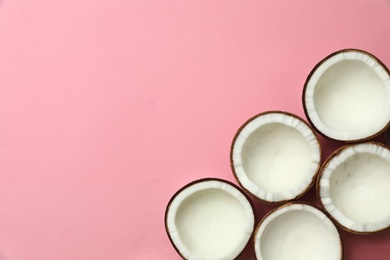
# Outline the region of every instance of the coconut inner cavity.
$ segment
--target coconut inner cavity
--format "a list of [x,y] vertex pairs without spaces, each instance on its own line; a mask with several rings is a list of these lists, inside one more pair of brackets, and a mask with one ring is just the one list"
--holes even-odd
[[330,195],[334,205],[339,210],[347,217],[356,222],[365,223],[374,223],[384,221],[390,218],[390,204],[388,203],[390,196],[390,163],[383,158],[377,155],[366,153],[358,153],[349,158],[337,167],[332,174],[330,180]]
[[219,189],[205,189],[192,194],[183,201],[178,209],[175,220],[178,232],[182,242],[189,251],[201,259],[223,259],[227,252],[241,245],[245,235],[243,231],[247,226],[247,218],[244,207],[235,197],[227,192]]
[[388,91],[380,77],[375,73],[374,69],[370,67],[362,61],[350,60],[344,60],[333,65],[324,72],[318,81],[314,93],[314,102],[317,113],[321,121],[329,128],[336,131],[356,131],[359,129],[371,128],[374,127],[379,129],[388,123],[383,121],[389,118],[383,118],[386,113],[386,106]]
[[243,147],[242,156],[243,166],[249,179],[265,191],[270,192],[287,192],[297,188],[304,182],[307,182],[307,178],[310,174],[310,166],[312,162],[312,155],[310,147],[305,138],[299,131],[292,127],[279,123],[270,123],[262,126],[253,132],[247,139]]
[[270,221],[264,230],[260,240],[260,248],[263,259],[270,260],[291,260],[312,259],[321,260],[340,259],[340,242],[337,232],[333,230],[318,216],[310,212],[302,210],[293,210],[283,214]]

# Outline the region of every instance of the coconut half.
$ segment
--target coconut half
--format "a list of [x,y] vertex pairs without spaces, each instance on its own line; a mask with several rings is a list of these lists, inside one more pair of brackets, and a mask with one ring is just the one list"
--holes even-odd
[[317,181],[317,190],[318,196],[323,207],[338,224],[345,230],[355,233],[370,233],[379,231],[390,227],[390,206],[389,202],[390,194],[390,150],[382,144],[373,142],[369,142],[352,145],[347,145],[338,149],[329,157],[325,163]]
[[316,173],[319,169],[321,160],[321,150],[319,142],[314,132],[308,124],[299,117],[290,113],[278,111],[269,111],[255,116],[249,119],[237,132],[232,143],[230,157],[231,166],[234,176],[242,187],[248,192],[257,198],[268,203],[278,203],[294,199],[304,194],[311,186],[315,180]]
[[262,260],[300,260],[304,259],[327,260],[339,260],[343,258],[343,250],[342,241],[337,229],[330,219],[320,210],[314,207],[304,203],[288,203],[272,211],[265,216],[256,229],[254,239],[255,254],[257,259]]
[[306,116],[309,121],[316,129],[320,133],[327,138],[340,141],[350,142],[367,140],[379,134],[386,129],[390,121],[390,72],[386,66],[377,58],[373,55],[365,51],[354,49],[345,49],[334,53],[326,57],[316,65],[307,78],[304,86],[303,95],[303,104]]
[[185,259],[234,259],[242,252],[249,240],[255,227],[255,210],[249,197],[235,185],[227,181],[219,179],[202,179],[190,183],[179,190],[170,200],[167,207],[165,217],[165,223],[166,231],[172,244],[181,257]]

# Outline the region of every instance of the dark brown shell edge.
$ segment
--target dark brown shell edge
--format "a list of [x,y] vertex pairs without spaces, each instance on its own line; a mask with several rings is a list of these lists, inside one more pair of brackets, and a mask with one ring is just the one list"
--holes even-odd
[[[329,218],[333,220],[333,221],[337,226],[350,233],[358,235],[368,235],[377,233],[386,230],[390,228],[390,225],[384,228],[378,230],[367,232],[356,231],[348,228],[343,225],[331,214],[327,211],[321,199],[320,192],[321,190],[320,181],[325,169],[333,158],[341,153],[347,149],[355,145],[361,144],[363,143],[357,143],[353,144],[347,144],[337,149],[326,159],[321,168],[316,181],[316,193],[317,199],[319,202],[322,210]],[[390,148],[387,146],[381,143],[374,141],[370,141],[368,142],[364,142],[364,144],[374,144],[382,147],[388,150],[390,150]]]
[[210,178],[202,178],[191,182],[185,185],[177,191],[175,193],[170,199],[168,203],[165,211],[164,220],[164,224],[166,233],[171,243],[175,250],[179,255],[182,259],[186,259],[180,252],[180,251],[176,246],[171,238],[167,225],[167,218],[168,214],[171,204],[178,194],[180,194],[182,191],[191,186],[198,183],[210,181],[219,181],[227,184],[237,189],[248,201],[252,209],[253,214],[254,218],[254,225],[253,225],[251,237],[250,237],[245,245],[243,250],[237,255],[235,259],[237,259],[243,252],[253,238],[254,230],[256,226],[257,218],[257,216],[254,204],[250,197],[238,186],[235,184],[229,181],[222,179],[218,178],[214,178],[208,177]]
[[[314,184],[316,180],[319,171],[321,167],[322,157],[322,151],[321,144],[312,126],[306,122],[303,118],[289,112],[276,110],[269,110],[271,111],[266,111],[253,116],[246,121],[239,128],[236,132],[231,144],[230,151],[230,166],[234,177],[239,184],[242,189],[253,197],[257,200],[263,203],[270,205],[279,205],[285,203],[289,201],[295,200],[303,196]],[[303,122],[313,133],[315,137],[320,148],[319,153],[319,157],[320,156],[318,165],[316,170],[309,185],[299,194],[291,199],[279,201],[268,201],[260,198],[246,189],[242,183],[241,183],[236,174],[233,161],[233,148],[236,141],[243,128],[253,120],[259,117],[268,114],[272,113],[281,113],[295,118]]]
[[[264,221],[267,218],[273,213],[276,211],[288,206],[299,204],[300,205],[306,205],[315,208],[327,216],[328,216],[327,212],[316,206],[311,204],[304,201],[291,201],[273,209],[266,214],[260,221],[255,230],[253,234],[254,239],[261,225]],[[332,222],[336,229],[339,237],[340,243],[340,260],[344,260],[344,242],[340,233],[337,227],[332,218],[329,218],[331,222]],[[258,259],[256,253],[255,255],[255,259]],[[255,249],[255,239],[253,243]]]
[[346,143],[354,143],[366,141],[376,137],[383,133],[386,129],[390,127],[390,120],[384,128],[377,132],[367,137],[359,139],[351,140],[341,140],[332,138],[328,136],[316,127],[311,120],[308,113],[306,106],[305,97],[307,85],[310,79],[314,73],[318,68],[320,66],[327,60],[332,57],[340,53],[349,52],[359,52],[371,57],[373,59],[384,68],[384,69],[390,76],[390,71],[386,65],[374,55],[366,51],[358,49],[351,48],[347,48],[331,53],[316,64],[307,77],[305,82],[302,94],[302,102],[304,110],[305,115],[307,119],[310,124],[316,131],[318,133],[325,138],[329,140]]

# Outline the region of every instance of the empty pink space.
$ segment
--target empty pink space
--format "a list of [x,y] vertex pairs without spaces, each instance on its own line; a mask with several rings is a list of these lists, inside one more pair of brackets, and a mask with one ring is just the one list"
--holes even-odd
[[[122,0],[48,1],[0,0],[0,260],[76,260],[179,259],[164,230],[164,212],[169,199],[176,191],[187,183],[203,177],[216,177],[234,181],[229,164],[229,150],[232,139],[239,126],[250,117],[266,110],[285,110],[304,117],[301,95],[306,77],[315,64],[328,54],[343,48],[358,48],[371,52],[390,67],[390,0],[276,1],[176,1]],[[371,236],[359,236],[341,232],[345,245],[345,258],[354,260],[387,259],[390,245],[390,230]],[[271,207],[255,201],[259,220]],[[338,145],[322,139],[326,156]],[[316,203],[313,189],[303,200]],[[247,248],[246,258],[253,257],[252,249]]]

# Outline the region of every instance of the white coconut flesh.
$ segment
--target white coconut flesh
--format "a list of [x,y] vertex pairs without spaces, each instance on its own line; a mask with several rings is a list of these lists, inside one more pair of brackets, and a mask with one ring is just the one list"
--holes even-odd
[[325,208],[345,229],[357,232],[374,232],[386,228],[390,226],[390,206],[389,202],[390,194],[390,150],[382,146],[375,143],[364,143],[362,144],[352,145],[330,159],[329,163],[325,167],[321,176],[319,185],[320,189],[320,199]]
[[237,135],[233,143],[231,159],[235,174],[240,183],[244,188],[255,196],[263,200],[271,202],[275,202],[293,199],[302,193],[311,183],[319,165],[321,155],[319,143],[313,131],[300,119],[294,116],[280,112],[272,112],[263,114],[253,119],[245,125]]
[[334,55],[322,62],[315,70],[306,83],[304,98],[304,103],[307,114],[314,126],[325,135],[335,140],[352,141],[366,139],[376,134],[385,128],[390,120],[390,76],[385,68],[375,59],[370,55],[364,52],[358,50],[354,51],[348,50]]
[[342,257],[342,243],[338,232],[334,225],[324,213],[314,207],[300,203],[287,206],[283,206],[273,212],[264,219],[256,230],[255,237],[255,252],[257,259],[272,260],[300,260],[304,259],[327,260],[340,260]]
[[234,259],[242,252],[249,240],[254,230],[255,220],[253,209],[250,203],[241,191],[226,182],[216,180],[200,181],[189,186],[176,195],[169,207],[166,219],[167,230],[172,242],[183,257],[187,259]]

